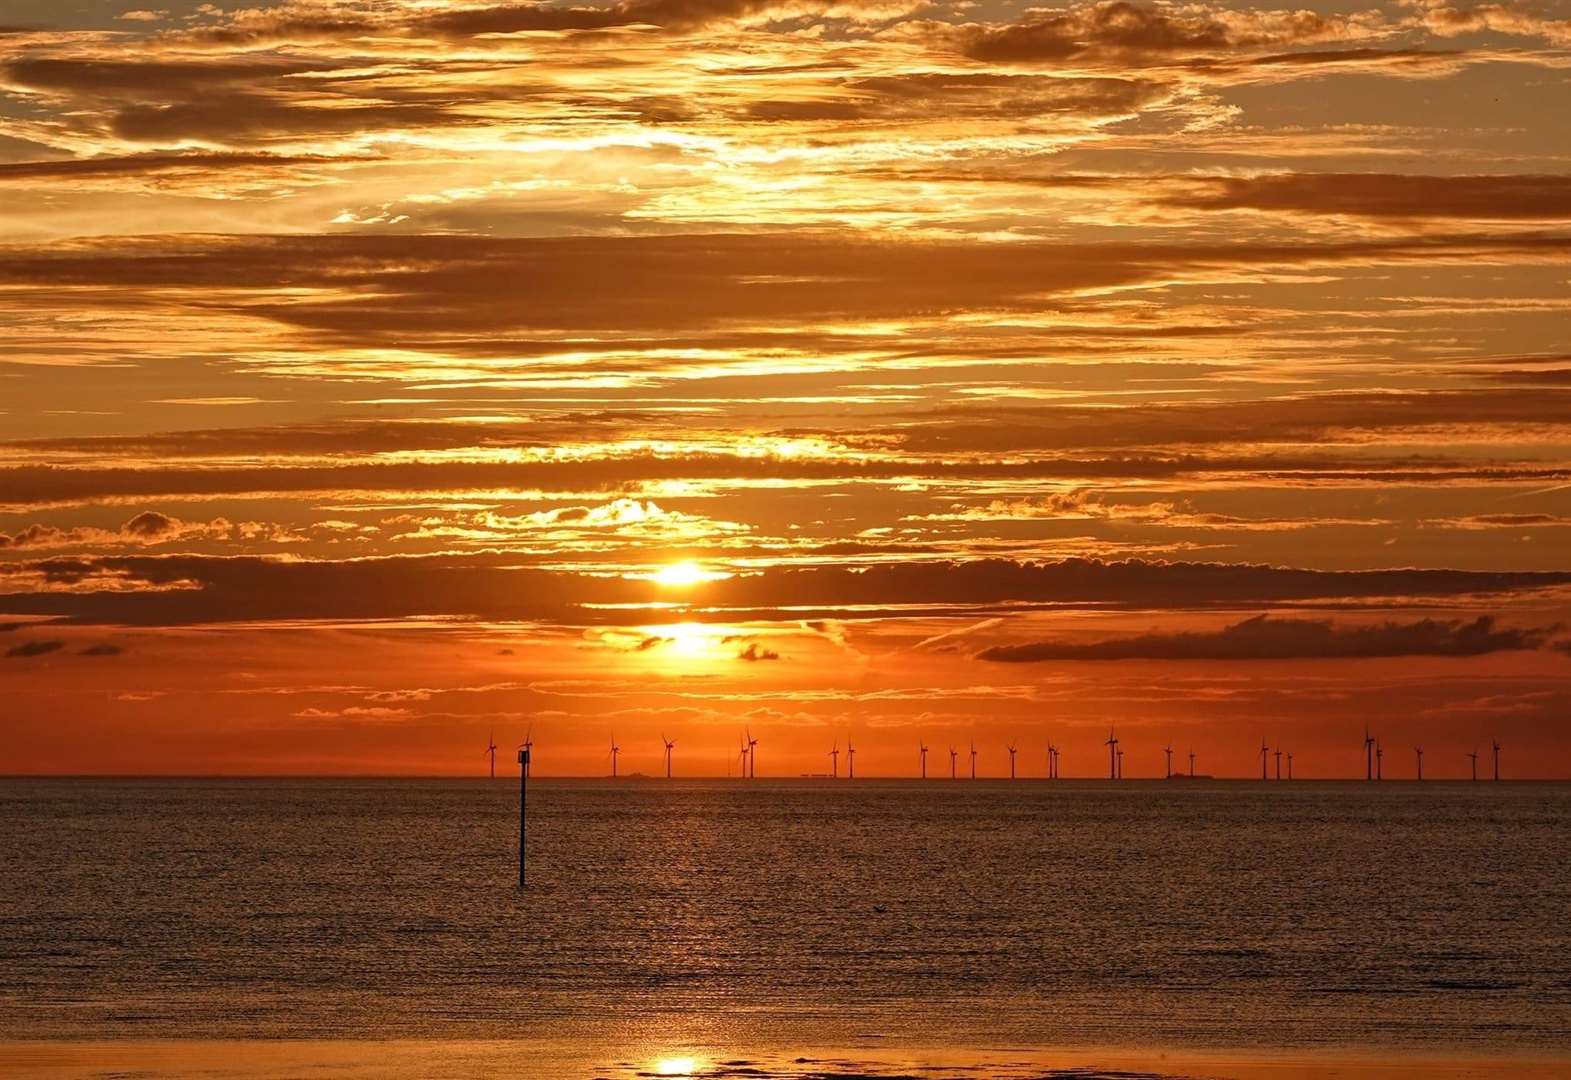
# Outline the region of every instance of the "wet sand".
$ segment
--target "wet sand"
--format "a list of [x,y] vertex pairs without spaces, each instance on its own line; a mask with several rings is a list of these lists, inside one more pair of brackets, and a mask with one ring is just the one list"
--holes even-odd
[[1381,1080],[1564,1080],[1571,1075],[1571,1054],[1561,1059],[1425,1054],[1396,1051],[1382,1054],[1300,1051],[1261,1051],[1015,1050],[1006,1048],[966,1051],[919,1048],[826,1047],[766,1057],[708,1047],[641,1045],[619,1053],[533,1041],[169,1040],[111,1040],[107,1041],[0,1042],[0,1075],[17,1080],[124,1080],[129,1077],[186,1080],[254,1080],[307,1077],[331,1080],[463,1080],[506,1077],[515,1080],[632,1080],[639,1077],[750,1078],[754,1080],[1214,1080]]

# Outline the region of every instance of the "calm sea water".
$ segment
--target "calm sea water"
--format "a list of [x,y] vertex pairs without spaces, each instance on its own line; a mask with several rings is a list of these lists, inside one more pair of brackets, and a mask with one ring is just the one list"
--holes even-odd
[[0,780],[0,1038],[295,1037],[612,1039],[617,1032],[675,1031],[688,1040],[773,1047],[880,1039],[958,1046],[1387,1047],[1571,1050],[1571,785],[1448,784],[707,781],[531,782],[529,889],[515,888],[516,780],[496,782],[396,780]]

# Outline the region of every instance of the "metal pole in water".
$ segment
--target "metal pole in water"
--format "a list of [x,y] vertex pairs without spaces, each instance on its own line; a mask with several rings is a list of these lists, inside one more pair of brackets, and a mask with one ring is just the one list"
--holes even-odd
[[526,876],[526,799],[528,767],[530,759],[530,750],[521,748],[518,752],[518,762],[520,766],[520,799],[519,822],[518,871],[518,883],[520,888],[524,888]]

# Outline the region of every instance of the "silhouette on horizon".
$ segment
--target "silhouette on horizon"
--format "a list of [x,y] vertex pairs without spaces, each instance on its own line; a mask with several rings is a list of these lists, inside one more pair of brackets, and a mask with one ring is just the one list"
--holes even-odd
[[1492,737],[1491,743],[1492,747],[1493,763],[1493,781],[1500,781],[1500,753],[1503,748],[1496,737]]
[[927,778],[927,772],[926,765],[929,748],[923,741],[919,740],[920,762],[920,778],[924,780]]
[[609,753],[611,764],[611,777],[614,779],[618,777],[618,757],[620,752],[620,748],[617,744],[613,733],[611,737],[611,747]]
[[1171,743],[1162,749],[1166,757],[1165,772],[1165,779],[1171,779],[1173,774],[1172,767],[1172,761],[1173,749]]
[[1017,747],[1012,743],[1006,745],[1010,756],[1010,780],[1016,779],[1016,759]]
[[958,752],[952,744],[948,747],[948,752],[951,759],[951,780],[957,779],[957,764]]
[[668,740],[662,731],[661,736],[661,740],[664,746],[666,773],[666,778],[670,779],[672,775],[672,752],[676,744],[674,740]]
[[498,748],[494,741],[494,730],[493,728],[488,736],[488,746],[485,752],[490,757],[490,778],[495,780],[495,774],[496,752]]
[[832,778],[838,779],[838,760],[840,752],[838,745],[838,740],[837,738],[834,747],[828,753],[832,760]]
[[1370,732],[1366,723],[1364,738],[1364,747],[1366,751],[1366,781],[1373,781],[1375,777],[1374,748],[1376,741]]
[[1477,768],[1479,755],[1476,749],[1464,755],[1470,759],[1471,767],[1471,780],[1476,783],[1478,779],[1477,772]]
[[973,740],[970,744],[970,763],[971,779],[974,780],[977,778],[976,770],[977,750]]
[[1119,775],[1118,746],[1119,741],[1116,735],[1116,729],[1110,726],[1110,734],[1105,743],[1109,750],[1110,780],[1117,780]]
[[1422,746],[1416,746],[1415,750],[1417,762],[1417,770],[1416,779],[1421,782],[1424,779],[1423,774],[1423,758],[1424,752]]

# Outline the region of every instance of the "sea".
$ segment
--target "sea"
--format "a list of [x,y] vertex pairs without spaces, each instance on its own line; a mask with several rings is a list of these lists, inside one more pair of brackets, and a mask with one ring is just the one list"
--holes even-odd
[[531,779],[527,795],[527,884],[518,887],[518,778],[503,779],[0,779],[0,1041],[146,1040],[507,1041],[605,1072],[627,1062],[785,1059],[805,1047],[941,1048],[946,1052],[1098,1048],[1548,1055],[1571,1060],[1571,784],[1407,782]]

